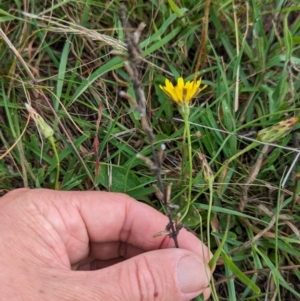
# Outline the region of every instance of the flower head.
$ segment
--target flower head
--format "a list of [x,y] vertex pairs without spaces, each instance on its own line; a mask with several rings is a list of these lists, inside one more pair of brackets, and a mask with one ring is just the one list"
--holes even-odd
[[25,106],[29,113],[32,118],[37,126],[42,135],[47,139],[49,139],[54,136],[54,131],[45,121],[29,104],[25,103]]
[[175,87],[167,78],[165,81],[165,86],[160,85],[160,88],[175,102],[179,105],[189,106],[192,99],[201,91],[207,87],[207,85],[205,85],[200,88],[201,81],[201,77],[198,81],[187,81],[186,84],[181,76],[177,81],[177,85]]
[[257,136],[257,140],[264,142],[272,143],[273,142],[283,137],[288,134],[293,127],[300,121],[300,117],[298,116],[296,117],[292,117],[286,120],[280,121],[280,122],[269,127],[263,129],[258,132]]

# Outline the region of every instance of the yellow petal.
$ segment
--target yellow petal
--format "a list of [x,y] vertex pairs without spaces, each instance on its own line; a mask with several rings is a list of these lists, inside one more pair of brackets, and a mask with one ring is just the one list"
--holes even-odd
[[174,101],[178,104],[181,105],[189,106],[190,105],[190,101],[201,91],[207,87],[207,85],[204,86],[200,88],[201,82],[201,78],[197,81],[188,81],[185,83],[183,78],[179,77],[177,81],[177,85],[175,87],[167,78],[165,81],[165,86],[160,85],[159,87]]

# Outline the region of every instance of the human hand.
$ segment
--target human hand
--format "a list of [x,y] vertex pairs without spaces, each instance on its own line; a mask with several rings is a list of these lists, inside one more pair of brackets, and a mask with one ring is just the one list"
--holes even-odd
[[181,249],[173,249],[173,241],[167,236],[152,238],[154,234],[164,229],[168,221],[166,217],[154,209],[123,194],[103,192],[67,192],[42,189],[31,190],[27,189],[17,189],[0,198],[0,299],[14,301],[66,300],[79,301],[96,300],[100,301],[113,300],[136,301],[134,300],[181,301],[189,300],[203,292],[205,299],[211,294],[208,286],[211,275],[208,264],[211,255],[206,246],[190,233],[185,230],[181,230],[178,238]]

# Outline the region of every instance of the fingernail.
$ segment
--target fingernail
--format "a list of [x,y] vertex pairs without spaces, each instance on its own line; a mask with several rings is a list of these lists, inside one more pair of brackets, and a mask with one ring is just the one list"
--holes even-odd
[[202,260],[201,260],[194,255],[187,255],[182,257],[179,261],[177,265],[177,276],[179,287],[182,293],[191,293],[198,292],[208,287],[209,283],[209,280],[211,276],[211,272],[208,266],[205,265]]

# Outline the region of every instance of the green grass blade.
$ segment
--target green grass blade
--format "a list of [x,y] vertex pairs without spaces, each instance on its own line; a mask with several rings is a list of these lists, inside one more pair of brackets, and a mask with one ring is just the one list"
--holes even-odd
[[225,264],[236,276],[239,279],[248,287],[251,288],[254,293],[259,294],[260,292],[260,288],[254,283],[237,267],[226,253],[222,250],[222,256],[224,260]]

